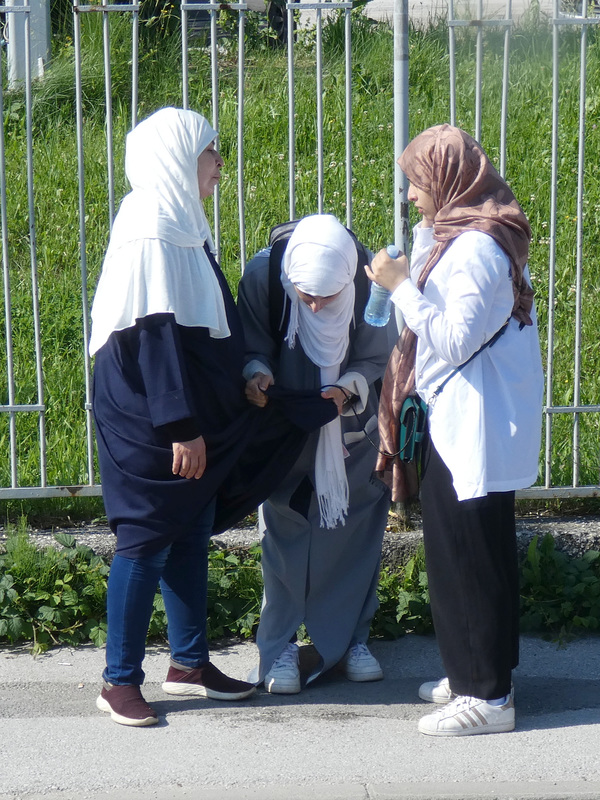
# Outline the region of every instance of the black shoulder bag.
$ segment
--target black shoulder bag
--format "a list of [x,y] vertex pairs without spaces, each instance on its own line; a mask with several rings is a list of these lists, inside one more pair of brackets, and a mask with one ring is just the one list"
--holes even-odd
[[399,422],[399,449],[397,455],[403,462],[408,463],[418,460],[427,428],[427,420],[428,412],[447,383],[452,378],[485,349],[492,346],[505,333],[509,320],[507,320],[500,329],[462,364],[453,370],[434,391],[430,399],[429,406],[417,395],[409,395],[405,400],[400,411]]

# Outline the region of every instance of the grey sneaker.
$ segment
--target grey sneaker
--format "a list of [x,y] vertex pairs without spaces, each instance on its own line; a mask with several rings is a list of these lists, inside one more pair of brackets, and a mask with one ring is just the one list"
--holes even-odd
[[379,663],[375,657],[371,654],[366,644],[362,642],[358,642],[351,646],[346,653],[342,662],[345,675],[349,680],[359,682],[376,681],[383,679],[383,672]]
[[507,702],[500,706],[494,706],[481,699],[464,696],[458,696],[448,704],[433,713],[423,717],[419,722],[418,728],[421,733],[434,736],[461,736],[505,732],[512,731],[515,726],[515,714],[513,698],[509,696]]
[[425,682],[419,687],[418,694],[421,699],[427,702],[439,704],[447,704],[458,696],[450,690],[448,677],[445,677],[437,681]]
[[300,693],[301,687],[299,665],[299,651],[298,646],[294,643],[288,643],[280,655],[274,662],[264,679],[264,685],[267,692],[279,694],[289,694]]

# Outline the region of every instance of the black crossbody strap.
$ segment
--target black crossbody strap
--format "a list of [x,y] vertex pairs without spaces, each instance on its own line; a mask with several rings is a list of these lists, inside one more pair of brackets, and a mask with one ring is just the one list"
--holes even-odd
[[432,407],[436,399],[450,379],[451,379],[475,358],[485,349],[492,346],[505,332],[508,326],[510,320],[509,318],[497,332],[464,362],[452,371],[434,391],[429,401],[428,405]]

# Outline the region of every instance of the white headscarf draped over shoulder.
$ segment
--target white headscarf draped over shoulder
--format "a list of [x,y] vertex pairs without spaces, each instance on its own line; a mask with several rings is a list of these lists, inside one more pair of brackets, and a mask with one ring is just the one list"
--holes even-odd
[[[322,387],[334,385],[340,376],[340,366],[348,350],[350,326],[354,310],[354,278],[357,267],[357,250],[353,239],[344,226],[332,215],[314,215],[301,219],[289,240],[282,263],[282,283],[291,302],[290,319],[286,340],[290,348],[294,347],[297,334],[305,354],[319,369]],[[331,528],[344,524],[349,502],[340,416],[320,429],[315,462],[315,487],[319,505],[321,527]],[[309,295],[323,297],[338,296],[315,314],[299,297],[296,288]]]
[[132,327],[139,318],[158,313],[173,313],[179,325],[194,327],[207,327],[214,338],[225,338],[230,335],[221,288],[204,248],[205,241],[214,253],[214,245],[199,193],[197,170],[197,158],[218,135],[204,117],[193,111],[164,107],[140,123],[127,135],[125,169],[132,191],[124,198],[114,223],[92,309],[92,331],[89,350],[92,355],[105,344],[112,332]]

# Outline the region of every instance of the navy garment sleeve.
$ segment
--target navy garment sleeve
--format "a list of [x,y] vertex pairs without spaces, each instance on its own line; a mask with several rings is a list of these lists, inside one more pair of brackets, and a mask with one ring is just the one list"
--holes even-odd
[[188,441],[202,435],[202,428],[192,396],[177,324],[173,314],[157,314],[148,316],[136,322],[139,332],[138,363],[145,389],[151,420],[154,427],[159,428],[173,441]]

